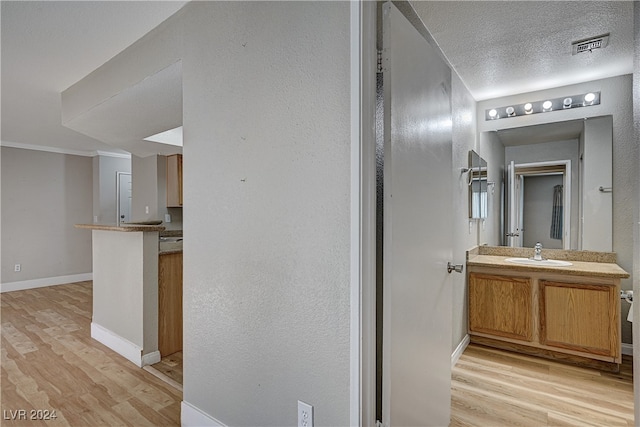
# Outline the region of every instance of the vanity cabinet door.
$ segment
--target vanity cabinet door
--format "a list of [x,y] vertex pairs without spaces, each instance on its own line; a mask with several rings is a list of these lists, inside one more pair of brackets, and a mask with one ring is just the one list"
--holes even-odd
[[469,328],[471,333],[480,333],[532,342],[532,281],[528,278],[513,277],[474,273],[469,274]]
[[617,357],[620,348],[619,341],[619,293],[616,286],[608,285],[565,283],[544,280],[540,280],[540,342],[544,345],[601,355]]

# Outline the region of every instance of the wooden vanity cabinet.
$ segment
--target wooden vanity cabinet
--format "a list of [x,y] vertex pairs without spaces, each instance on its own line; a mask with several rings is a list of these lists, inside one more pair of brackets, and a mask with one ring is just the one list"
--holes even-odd
[[166,157],[166,173],[167,183],[166,187],[167,203],[167,207],[182,207],[183,203],[183,194],[182,187],[183,189],[182,176],[182,154],[174,154]]
[[469,331],[472,342],[550,358],[560,359],[601,369],[616,371],[621,361],[620,287],[619,279],[584,277],[541,272],[505,271],[490,268],[470,267],[468,276],[469,292]]
[[182,306],[183,276],[183,255],[181,251],[159,255],[158,308],[158,348],[162,357],[167,356],[182,350],[183,340],[183,330],[182,325],[183,321]]
[[532,287],[530,278],[523,278],[483,274],[471,274],[469,280],[469,325],[470,331],[483,333],[526,341],[532,341]]
[[607,285],[572,283],[565,283],[553,281],[539,280],[540,294],[540,344],[594,354],[616,357],[619,346],[618,326],[620,322],[619,309],[619,295],[615,286]]

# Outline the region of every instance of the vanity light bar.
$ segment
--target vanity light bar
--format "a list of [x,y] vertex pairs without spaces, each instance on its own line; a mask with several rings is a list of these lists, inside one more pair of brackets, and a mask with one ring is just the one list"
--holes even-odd
[[588,93],[557,98],[541,100],[539,101],[488,109],[485,110],[485,121],[506,118],[515,117],[540,113],[544,113],[559,110],[591,106],[600,104],[600,92],[590,92]]

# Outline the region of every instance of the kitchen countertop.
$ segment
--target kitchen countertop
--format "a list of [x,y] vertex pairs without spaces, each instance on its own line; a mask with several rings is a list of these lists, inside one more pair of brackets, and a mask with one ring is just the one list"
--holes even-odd
[[121,225],[119,226],[115,224],[76,224],[75,227],[78,228],[96,230],[112,231],[125,232],[148,232],[161,231],[165,230],[165,227],[160,225],[152,225],[130,224]]
[[159,250],[158,254],[161,255],[167,255],[179,253],[183,253],[183,250],[181,249],[168,249],[166,250]]
[[549,272],[567,274],[581,276],[591,276],[615,278],[627,278],[631,276],[628,273],[615,263],[605,262],[597,262],[569,260],[572,264],[571,266],[562,266],[558,267],[550,266],[542,266],[518,264],[506,261],[506,258],[514,257],[514,255],[507,256],[503,255],[481,255],[469,253],[467,263],[469,267],[473,266],[494,268],[507,270],[545,272]]

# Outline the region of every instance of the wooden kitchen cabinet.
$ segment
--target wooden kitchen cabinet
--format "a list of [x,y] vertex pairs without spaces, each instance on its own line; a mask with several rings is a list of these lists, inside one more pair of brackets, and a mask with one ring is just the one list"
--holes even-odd
[[176,154],[174,155],[167,156],[166,160],[167,164],[166,173],[167,183],[166,187],[167,201],[167,207],[182,207],[183,203],[182,154]]
[[619,309],[619,293],[614,286],[593,284],[568,283],[540,280],[540,340],[541,344],[566,349],[615,357],[618,350],[618,343],[620,339],[618,332],[620,322]]
[[531,279],[505,276],[482,274],[471,274],[469,278],[469,323],[470,331],[485,333],[493,335],[527,341],[532,341],[532,288]]
[[183,278],[183,256],[182,252],[159,254],[158,309],[158,348],[162,357],[169,355],[182,350],[183,338],[182,319],[183,321],[182,304]]

